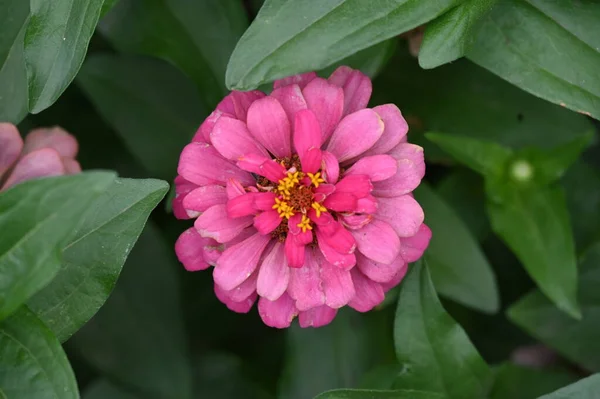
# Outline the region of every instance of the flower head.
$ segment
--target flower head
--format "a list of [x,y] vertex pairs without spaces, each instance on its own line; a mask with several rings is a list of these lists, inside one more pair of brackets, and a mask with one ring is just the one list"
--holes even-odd
[[196,218],[194,226],[182,234],[176,244],[177,255],[188,271],[202,270],[212,266],[216,296],[232,310],[247,313],[258,298],[259,315],[268,326],[287,328],[297,315],[302,327],[328,325],[340,307],[347,305],[361,312],[368,311],[383,301],[385,293],[400,282],[406,272],[408,263],[418,259],[428,245],[431,233],[424,221],[423,211],[411,194],[425,174],[423,148],[406,142],[408,127],[399,109],[393,103],[366,109],[371,93],[371,81],[359,71],[341,66],[326,80],[309,73],[276,81],[270,96],[259,91],[230,93],[200,127],[191,143],[184,148],[180,158],[173,208],[176,216],[183,219]]
[[16,127],[9,123],[0,123],[0,191],[5,190],[18,183],[35,178],[78,173],[81,169],[79,163],[75,160],[78,150],[77,140],[70,134],[58,127],[48,129],[46,128],[36,129],[30,132],[23,141]]

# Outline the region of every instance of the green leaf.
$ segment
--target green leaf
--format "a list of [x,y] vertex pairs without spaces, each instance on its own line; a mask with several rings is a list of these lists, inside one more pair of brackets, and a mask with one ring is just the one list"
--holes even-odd
[[470,307],[489,313],[497,313],[499,306],[499,295],[494,274],[490,265],[473,235],[454,211],[435,191],[424,183],[414,193],[426,216],[425,221],[432,231],[432,238],[429,246],[424,256],[429,266],[436,289],[442,295]]
[[597,288],[600,283],[600,241],[585,254],[584,260],[580,264],[578,299],[581,305],[582,317],[579,321],[569,317],[559,310],[538,289],[527,295],[509,309],[508,314],[510,319],[533,336],[556,350],[567,358],[589,370],[600,371],[600,343],[597,338],[600,333],[600,299]]
[[67,87],[76,75],[84,59],[90,39],[94,31],[99,18],[103,0],[54,0],[50,3],[45,0],[30,0],[31,8],[31,15],[25,39],[25,54],[29,83],[29,110],[33,113],[37,113],[52,105]]
[[476,24],[492,7],[497,0],[465,0],[464,2],[445,14],[427,24],[422,43],[420,47],[418,58],[420,67],[427,69],[434,68],[457,59],[463,56],[472,40],[471,35],[473,28]]
[[484,397],[491,384],[491,371],[472,344],[463,330],[444,310],[438,299],[427,269],[422,262],[416,262],[402,284],[395,320],[394,331],[396,353],[402,368],[396,382],[396,388],[432,391],[448,398],[473,398]]
[[317,399],[444,399],[446,396],[432,392],[413,390],[335,390],[322,393],[314,398]]
[[274,80],[306,71],[319,70],[361,50],[414,28],[440,15],[459,3],[459,0],[444,0],[433,2],[426,2],[415,0],[396,0],[373,3],[357,0],[333,0],[314,2],[302,2],[279,0],[267,0],[254,21],[237,44],[228,65],[226,77],[226,84],[230,89],[249,90]]
[[18,123],[24,118],[28,111],[27,76],[24,54],[24,41],[29,13],[29,1],[15,0],[0,0],[0,10],[3,10],[0,20],[1,29],[0,34],[0,120],[14,123]]
[[0,243],[0,320],[15,310],[36,292],[52,280],[60,268],[60,252],[71,237],[75,228],[80,224],[80,218],[87,210],[90,205],[115,180],[115,174],[106,172],[90,172],[71,176],[40,179],[24,182],[0,194],[0,230],[3,234]]
[[226,93],[224,82],[225,69],[233,48],[247,27],[248,21],[241,2],[236,0],[204,0],[200,1],[178,0],[120,0],[118,4],[107,14],[100,25],[100,30],[119,51],[152,55],[167,60],[176,65],[195,82],[207,108],[213,109]]
[[539,287],[560,309],[577,318],[581,316],[576,298],[577,284],[577,269],[574,244],[564,195],[560,187],[540,187],[522,188],[512,186],[507,188],[507,193],[500,203],[490,201],[487,206],[492,228],[507,244],[516,255]]
[[528,399],[535,398],[576,381],[576,377],[564,371],[544,370],[528,368],[508,363],[502,365],[497,369],[493,386],[490,395],[490,399]]
[[91,365],[112,381],[145,398],[152,397],[183,399],[190,398],[192,390],[191,368],[188,356],[187,340],[184,330],[179,293],[179,283],[176,273],[181,266],[177,264],[171,247],[166,245],[158,228],[149,222],[129,257],[113,292],[98,313],[67,342]]
[[371,78],[375,78],[385,66],[396,49],[397,45],[397,40],[393,38],[377,44],[360,51],[326,68],[320,72],[321,76],[327,77],[338,67],[343,65],[348,66],[354,69],[358,69]]
[[127,147],[152,174],[162,178],[171,180],[176,171],[180,152],[190,140],[205,115],[201,102],[196,92],[185,76],[175,68],[163,61],[147,57],[133,56],[95,55],[87,60],[78,77],[77,82],[81,86],[106,122],[112,125],[123,139]]
[[79,398],[77,383],[73,372],[66,356],[59,342],[48,328],[30,311],[26,307],[22,307],[8,318],[0,323],[0,394],[1,398],[20,399],[64,399]]
[[100,16],[101,18],[107,14],[114,6],[119,0],[104,0],[104,2],[101,9],[101,14]]
[[90,207],[84,218],[82,225],[63,251],[62,268],[52,282],[29,300],[28,305],[46,324],[56,335],[61,342],[65,341],[92,317],[105,302],[113,288],[127,257],[141,233],[150,213],[164,196],[169,187],[165,182],[154,180],[117,179]]
[[83,399],[142,399],[142,397],[138,396],[126,391],[119,387],[113,384],[107,380],[102,379],[93,383],[87,388],[82,396]]
[[569,2],[556,2],[540,0],[510,0],[498,2],[494,8],[482,21],[473,32],[474,42],[467,52],[467,57],[512,83],[533,94],[555,103],[600,119],[600,76],[597,69],[600,64],[600,26],[598,22],[600,15],[600,3],[592,1],[580,2],[575,6]]
[[573,384],[546,395],[540,397],[539,399],[571,399],[575,398],[580,399],[593,399],[597,398],[600,387],[600,374],[595,374]]
[[355,387],[364,373],[380,361],[381,354],[389,353],[392,349],[384,329],[386,322],[381,312],[362,315],[346,309],[340,311],[332,323],[326,326],[315,329],[303,329],[294,323],[287,333],[287,349],[284,371],[277,397],[283,399],[303,399],[312,397],[319,393],[329,389]]
[[494,142],[479,140],[463,136],[431,132],[426,134],[426,138],[440,146],[445,151],[458,161],[464,164],[473,170],[485,176],[500,176],[502,173],[508,160],[512,157],[513,152],[508,148]]

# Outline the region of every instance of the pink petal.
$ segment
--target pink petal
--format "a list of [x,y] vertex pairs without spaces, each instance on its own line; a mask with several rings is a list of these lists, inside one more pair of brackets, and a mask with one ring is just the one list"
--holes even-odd
[[335,317],[337,313],[337,309],[333,309],[325,305],[316,307],[310,309],[306,311],[301,311],[299,314],[299,323],[302,328],[313,327],[315,328],[324,326],[330,323]]
[[286,114],[281,104],[273,97],[268,96],[254,102],[250,107],[248,111],[248,128],[252,136],[276,157],[281,158],[291,155],[291,132],[290,123]]
[[322,284],[320,274],[320,266],[314,252],[314,249],[311,248],[306,250],[306,259],[304,267],[290,269],[290,278],[288,286],[288,293],[296,302],[296,306],[300,312],[325,304],[325,295],[322,288]]
[[323,282],[323,289],[325,296],[325,304],[332,308],[340,308],[348,304],[348,302],[355,296],[355,291],[350,272],[333,265],[320,256],[321,264],[321,270],[320,274]]
[[233,91],[225,97],[217,107],[217,110],[231,114],[241,121],[246,122],[248,110],[252,103],[266,96],[263,92],[256,90],[247,92]]
[[282,219],[276,210],[270,210],[259,214],[254,217],[254,226],[260,234],[268,234],[275,230],[281,223]]
[[328,209],[338,212],[351,212],[355,210],[357,203],[357,199],[353,194],[339,192],[335,192],[330,195],[323,201],[323,205]]
[[226,191],[227,197],[228,199],[232,199],[241,195],[243,195],[247,192],[244,189],[244,188],[240,182],[236,179],[232,178],[227,180],[226,187]]
[[337,223],[333,218],[330,213],[322,213],[318,218],[315,211],[316,210],[312,209],[308,213],[309,218],[316,224],[321,231],[322,234],[329,236],[335,233],[339,227]]
[[177,176],[174,181],[175,187],[175,196],[172,203],[173,211],[176,218],[181,219],[189,219],[190,217],[186,211],[183,206],[183,201],[189,192],[199,187],[196,184],[189,182],[182,177],[181,176]]
[[306,260],[306,256],[305,245],[297,240],[295,234],[288,234],[285,241],[285,253],[286,257],[289,267],[294,268],[301,268],[305,266]]
[[7,123],[0,123],[0,180],[2,180],[2,176],[16,161],[20,156],[23,146],[23,141],[17,129],[13,124]]
[[400,253],[400,240],[392,227],[388,223],[375,219],[360,230],[352,230],[351,233],[355,239],[358,250],[367,257],[377,262],[385,264],[391,264],[397,258]]
[[316,173],[319,169],[321,165],[322,157],[322,151],[318,148],[312,148],[307,151],[300,157],[302,169],[305,173]]
[[382,134],[384,129],[384,123],[376,112],[370,109],[362,109],[343,118],[335,130],[332,135],[326,150],[334,154],[340,163],[355,157],[363,153],[369,149],[378,141]]
[[272,301],[276,300],[286,291],[290,277],[290,270],[287,264],[284,250],[284,246],[277,241],[270,252],[265,256],[260,268],[258,275],[257,287],[257,291],[260,296]]
[[396,174],[392,177],[386,180],[374,183],[374,187],[373,194],[379,197],[394,197],[408,193],[414,190],[420,183],[425,174],[425,165],[423,153],[423,149],[416,145],[405,143],[401,143],[394,149],[389,154],[398,160],[398,168]]
[[258,274],[256,270],[255,272],[238,286],[231,290],[225,291],[225,295],[231,300],[235,302],[242,302],[249,297],[256,293],[257,281]]
[[[183,201],[183,208],[187,211],[203,212],[215,205],[227,203],[227,197],[225,187],[217,185],[210,185],[197,188],[187,194]],[[188,213],[192,218],[198,215],[198,213],[193,216]]]
[[364,275],[355,267],[351,272],[352,277],[356,293],[353,299],[349,302],[349,306],[360,312],[366,312],[371,310],[382,302],[385,297],[384,291],[381,285],[371,280]]
[[71,158],[62,157],[62,161],[65,169],[65,173],[69,175],[80,173],[82,172],[81,166],[79,162]]
[[215,283],[214,288],[215,294],[219,300],[223,303],[231,310],[238,313],[245,313],[249,312],[257,298],[257,294],[255,293],[241,302],[235,302],[230,299],[227,295],[227,291],[224,290]]
[[78,143],[74,136],[73,136],[61,128],[57,127],[52,128],[41,128],[33,130],[26,136],[23,149],[23,155],[27,154],[42,148],[51,148],[56,150],[61,157],[70,158],[75,158],[78,152]]
[[384,123],[384,130],[381,138],[363,155],[374,155],[387,153],[397,145],[403,141],[408,131],[408,125],[397,106],[393,104],[386,104],[372,108],[382,119]]
[[363,198],[367,196],[372,191],[373,187],[372,183],[367,175],[352,175],[350,176],[346,176],[335,185],[336,193],[349,193],[353,194],[357,198]]
[[226,208],[226,205],[215,205],[204,212],[196,220],[194,226],[203,237],[209,237],[214,239],[218,242],[223,243],[230,241],[241,232],[245,228],[252,225],[253,220],[252,216],[241,217],[233,219],[228,216]]
[[327,80],[331,83],[339,87],[342,87],[344,91],[344,115],[350,114],[366,107],[369,101],[372,91],[371,79],[358,70],[354,70],[346,66],[339,66]]
[[389,282],[380,283],[383,289],[385,293],[399,284],[405,276],[408,270],[408,263],[405,263],[405,266],[400,269],[392,278]]
[[422,208],[414,198],[410,195],[404,195],[399,197],[387,198],[379,198],[378,203],[378,208],[375,217],[388,223],[392,226],[399,237],[410,237],[415,235],[418,231],[424,219],[424,214]]
[[294,146],[299,157],[302,158],[309,149],[314,148],[320,148],[322,138],[320,125],[313,111],[307,109],[296,112],[294,123]]
[[200,126],[192,139],[193,142],[210,143],[210,135],[216,123],[220,118],[221,116],[225,115],[231,118],[235,118],[235,116],[221,111],[216,109],[204,120]]
[[290,296],[285,293],[275,301],[270,301],[265,298],[259,298],[258,308],[259,314],[266,325],[276,328],[286,328],[290,326],[293,320],[298,314],[298,310]]
[[356,175],[367,175],[372,182],[375,182],[385,180],[395,175],[397,170],[397,161],[392,157],[388,155],[375,155],[361,158],[351,167],[345,172],[345,176]]
[[287,77],[279,80],[275,80],[273,87],[276,89],[284,87],[290,85],[297,85],[301,88],[303,88],[311,81],[317,77],[316,72],[307,72],[305,73],[299,74]]
[[294,235],[295,235],[299,234],[301,230],[298,226],[302,219],[302,215],[300,213],[296,213],[296,214],[289,218],[288,221],[288,228],[290,233]]
[[400,238],[401,248],[400,253],[404,260],[409,263],[414,262],[421,258],[421,257],[428,246],[432,235],[432,233],[429,227],[423,223],[420,227],[418,232],[413,237]]
[[243,241],[228,248],[223,252],[216,265],[213,272],[213,276],[215,283],[225,290],[231,290],[239,285],[252,275],[257,266],[262,253],[266,246],[271,241],[271,237],[258,233]]
[[367,195],[366,197],[358,199],[356,207],[355,212],[360,213],[375,214],[378,208],[378,201],[375,197],[371,195]]
[[192,142],[185,147],[181,155],[178,168],[178,174],[190,182],[200,185],[204,184],[206,178],[214,180],[225,184],[230,178],[234,178],[240,181],[244,185],[254,185],[256,181],[250,173],[243,171],[225,159],[218,153],[214,147],[204,143]]
[[347,270],[351,269],[356,263],[356,258],[354,254],[354,246],[350,252],[349,252],[342,247],[343,253],[332,246],[335,245],[339,248],[343,243],[342,241],[338,241],[322,234],[320,227],[317,230],[317,239],[320,250],[326,260],[335,266]]
[[57,151],[51,148],[44,148],[32,152],[26,155],[18,161],[1,190],[3,190],[22,182],[36,178],[64,175],[66,171],[61,158]]
[[214,241],[213,239],[201,237],[194,228],[190,228],[182,233],[177,240],[175,244],[175,251],[179,260],[184,266],[186,270],[191,271],[206,270],[210,265],[206,260],[204,254],[205,252],[214,250],[219,244]]
[[363,227],[367,224],[371,222],[374,216],[367,214],[354,214],[352,215],[345,215],[340,218],[342,224],[349,229],[354,230],[359,229]]
[[262,146],[255,140],[251,137],[245,123],[236,119],[228,117],[221,117],[216,123],[210,135],[210,141],[223,157],[230,160],[236,161],[245,156],[252,155],[261,156],[267,158],[268,154]]
[[336,183],[339,177],[340,170],[339,167],[339,163],[336,157],[331,153],[327,151],[322,151],[322,165],[323,177],[327,182],[332,184]]
[[242,161],[238,161],[237,165],[242,169],[247,170],[265,177],[271,181],[277,182],[285,177],[285,168],[279,163],[272,159],[258,158],[245,157]]
[[285,112],[289,121],[294,121],[296,113],[301,110],[307,109],[307,105],[301,90],[301,87],[296,84],[292,84],[277,88],[269,95],[279,101]]
[[335,127],[341,119],[344,105],[344,97],[343,90],[321,78],[315,78],[307,84],[303,90],[303,94],[309,109],[315,113],[321,127],[322,137],[324,143],[331,135]]
[[401,256],[398,256],[391,264],[384,264],[372,260],[359,253],[357,256],[357,266],[362,273],[370,279],[376,282],[381,283],[389,282],[396,277],[398,273],[407,267],[407,264]]
[[250,192],[231,199],[227,201],[227,213],[230,218],[236,218],[244,216],[257,214],[260,211],[271,210],[273,205],[275,202],[275,194],[271,192]]

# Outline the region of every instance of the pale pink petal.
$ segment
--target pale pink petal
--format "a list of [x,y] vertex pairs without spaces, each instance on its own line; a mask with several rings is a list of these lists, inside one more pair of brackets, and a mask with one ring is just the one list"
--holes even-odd
[[210,135],[210,141],[221,155],[227,159],[236,161],[245,156],[254,155],[265,157],[269,156],[265,149],[253,138],[250,135],[245,123],[236,119],[228,117],[221,117],[216,123]]
[[424,214],[422,208],[414,198],[410,195],[404,195],[399,197],[387,198],[379,198],[378,203],[378,208],[375,217],[388,223],[392,226],[399,237],[410,237],[415,235],[418,231],[424,219]]
[[187,145],[184,149],[181,155],[178,168],[178,174],[190,182],[200,185],[204,184],[206,178],[225,183],[231,178],[237,179],[244,185],[254,185],[256,181],[250,173],[243,171],[233,164],[226,160],[218,153],[214,147],[203,143],[194,142]]
[[353,194],[357,198],[362,198],[367,196],[372,191],[373,187],[372,183],[367,175],[350,175],[352,176],[347,176],[342,179],[335,185],[336,193],[349,193]]
[[210,142],[210,134],[219,118],[224,115],[231,118],[235,118],[235,116],[231,114],[226,113],[216,109],[204,120],[196,132],[192,139],[193,142],[208,143]]
[[182,176],[177,176],[174,181],[175,187],[175,196],[172,202],[173,212],[176,218],[181,219],[189,219],[190,217],[186,211],[183,206],[183,201],[189,192],[199,187],[197,185],[186,180]]
[[385,297],[384,291],[381,285],[371,280],[364,275],[362,273],[358,268],[353,268],[351,272],[356,294],[349,303],[349,306],[360,312],[366,312],[371,310],[383,301]]
[[408,263],[405,263],[404,267],[401,268],[392,278],[389,282],[387,282],[381,283],[381,285],[385,292],[386,292],[398,285],[402,280],[405,276],[408,270]]
[[260,268],[258,275],[257,287],[257,291],[260,296],[272,301],[276,300],[286,291],[290,277],[290,268],[288,267],[283,245],[277,241],[270,252],[265,256]]
[[384,130],[382,135],[378,141],[374,144],[372,148],[365,152],[364,156],[371,155],[384,154],[388,152],[405,139],[408,131],[408,125],[397,106],[393,104],[386,104],[372,108],[382,119],[384,123]]
[[263,251],[272,238],[258,233],[243,241],[226,249],[218,260],[213,272],[213,276],[215,283],[225,290],[230,290],[234,288],[250,277],[256,268]]
[[195,229],[196,228],[190,228],[181,234],[175,244],[175,251],[179,260],[184,266],[187,271],[195,271],[207,269],[210,265],[205,258],[205,252],[213,252],[219,244],[217,242],[210,238],[201,237]]
[[350,114],[366,107],[369,101],[372,91],[372,86],[370,78],[358,70],[354,70],[346,66],[339,66],[327,80],[331,83],[343,88],[344,92],[344,115]]
[[397,258],[400,253],[400,241],[395,231],[388,223],[376,219],[361,229],[350,231],[355,239],[358,250],[367,257],[377,262],[386,264],[390,264]]
[[263,212],[255,216],[253,223],[258,232],[262,234],[268,234],[275,230],[279,226],[282,221],[282,219],[276,210],[272,210]]
[[232,199],[241,195],[244,195],[246,192],[243,187],[241,183],[237,179],[233,178],[227,180],[226,187],[226,191],[227,197],[228,199]]
[[378,208],[378,201],[375,197],[371,195],[367,195],[366,197],[358,199],[355,212],[360,213],[374,214]]
[[258,273],[256,270],[250,276],[239,285],[233,289],[228,291],[225,291],[225,295],[231,300],[235,302],[242,302],[249,297],[256,293]]
[[326,236],[321,234],[319,227],[317,230],[317,238],[319,249],[327,261],[337,267],[347,270],[351,269],[356,263],[356,258],[353,252],[349,253],[346,252],[342,253],[332,247],[332,241]]
[[340,217],[340,220],[343,225],[349,229],[354,230],[359,229],[363,227],[367,224],[371,222],[374,216],[367,214],[353,214],[351,215],[344,215]]
[[[209,185],[194,189],[185,196],[182,204],[190,217],[195,217],[188,211],[203,212],[215,205],[227,203],[227,197],[225,187],[217,185]],[[197,216],[198,212],[194,215]]]
[[363,153],[374,145],[378,141],[382,134],[384,129],[384,123],[376,112],[370,109],[363,109],[347,116],[343,118],[333,133],[326,150],[335,155],[339,162],[346,161]]
[[52,128],[41,128],[32,130],[25,138],[22,156],[42,148],[52,148],[56,150],[61,157],[72,158],[76,157],[79,148],[77,140],[70,134],[61,128],[57,127]]
[[268,96],[254,102],[250,107],[248,111],[248,128],[252,136],[276,157],[281,158],[291,155],[291,129],[289,120],[282,106],[277,99]]
[[277,88],[269,96],[276,98],[284,109],[289,121],[294,121],[296,112],[307,108],[307,104],[301,91],[301,87],[296,84],[289,85]]
[[324,326],[330,323],[335,317],[337,313],[337,309],[333,309],[325,305],[321,306],[315,307],[308,310],[299,312],[299,323],[302,328],[313,327],[315,328]]
[[43,148],[29,153],[19,160],[6,181],[2,189],[6,189],[24,181],[36,178],[64,175],[66,171],[61,158],[57,151],[51,148]]
[[325,296],[325,304],[332,308],[340,308],[348,304],[348,302],[355,296],[355,291],[350,272],[333,265],[325,260],[321,255],[320,258],[321,268],[320,273],[323,284],[323,289]]
[[286,328],[290,326],[293,320],[298,314],[298,310],[294,304],[294,302],[290,296],[285,293],[275,301],[271,301],[265,298],[259,298],[258,307],[259,314],[265,324],[271,327],[278,328]]
[[306,250],[306,260],[304,266],[300,268],[294,268],[290,269],[290,278],[287,292],[296,302],[296,306],[301,312],[306,310],[325,304],[325,295],[322,288],[322,284],[320,274],[320,266],[314,253],[314,249],[310,248]]
[[311,81],[317,77],[316,72],[307,72],[305,73],[299,74],[287,77],[281,79],[275,80],[273,85],[274,89],[276,89],[290,85],[297,85],[301,88],[303,88]]
[[323,177],[327,182],[332,184],[336,183],[339,177],[340,170],[339,167],[339,163],[336,157],[331,153],[327,151],[322,151],[322,165]]
[[307,84],[303,91],[303,95],[309,108],[315,113],[321,127],[322,137],[322,141],[326,142],[333,132],[335,127],[341,119],[344,105],[344,97],[343,90],[321,78],[315,78]]
[[423,149],[419,146],[406,143],[401,143],[388,154],[399,160],[397,164],[398,168],[396,174],[392,177],[386,180],[374,183],[374,187],[373,194],[379,197],[394,197],[408,193],[414,190],[420,183],[425,174],[425,165],[423,153]]
[[294,121],[294,146],[298,155],[301,159],[310,148],[320,148],[322,138],[320,125],[313,111],[306,109],[307,110],[302,110],[296,113]]
[[380,263],[372,260],[359,253],[357,255],[357,266],[364,275],[375,282],[382,283],[390,282],[401,270],[405,269],[407,264],[401,256],[398,256],[394,261],[389,264]]
[[216,109],[234,116],[241,121],[246,122],[248,109],[254,101],[265,97],[264,93],[258,90],[245,92],[237,91],[232,91],[221,101]]
[[372,182],[375,182],[385,180],[395,175],[397,170],[397,161],[392,157],[388,155],[375,155],[361,158],[351,167],[345,172],[345,176],[356,175],[367,175]]
[[420,227],[418,232],[413,237],[400,238],[401,248],[400,253],[404,260],[409,263],[414,262],[421,258],[421,257],[428,246],[432,235],[432,233],[429,227],[423,223]]
[[8,169],[12,167],[20,155],[23,147],[23,141],[17,129],[13,124],[7,123],[0,123],[0,181],[2,176]]
[[82,170],[80,163],[74,159],[70,158],[62,157],[62,161],[65,169],[65,173],[69,175],[80,173]]
[[226,305],[228,309],[238,313],[248,313],[252,307],[257,298],[257,294],[255,293],[241,302],[234,302],[227,296],[227,292],[220,287],[215,283],[214,288],[215,294],[220,301]]
[[204,212],[196,220],[194,226],[203,237],[209,237],[215,239],[217,242],[224,243],[229,241],[242,232],[243,229],[253,224],[253,216],[247,216],[233,219],[228,217],[226,205],[215,205]]

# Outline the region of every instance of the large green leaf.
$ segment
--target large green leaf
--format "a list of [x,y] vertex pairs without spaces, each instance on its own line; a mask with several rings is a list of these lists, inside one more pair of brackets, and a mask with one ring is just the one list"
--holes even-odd
[[398,0],[365,2],[361,0],[327,0],[315,2],[309,2],[278,0],[266,0],[257,17],[236,46],[228,65],[226,79],[227,87],[232,89],[249,90],[276,79],[302,72],[321,69],[352,54],[418,26],[432,19],[458,4],[461,0],[442,0],[433,2],[414,0]]
[[600,390],[600,374],[595,374],[568,386],[560,389],[554,392],[540,397],[539,399],[596,399]]
[[578,298],[581,306],[582,316],[580,321],[572,319],[556,308],[541,292],[536,290],[526,296],[510,308],[508,312],[510,319],[535,337],[573,361],[590,370],[600,371],[600,343],[597,338],[600,333],[600,297],[598,293],[598,286],[600,282],[600,243],[598,243],[586,253],[584,262],[580,265]]
[[152,180],[118,179],[92,204],[75,236],[64,249],[61,270],[51,283],[35,295],[27,304],[37,314],[56,335],[60,341],[64,342],[94,315],[104,303],[112,290],[126,259],[138,238],[150,213],[167,192],[168,186],[164,181]]
[[147,169],[156,176],[171,180],[176,171],[179,154],[185,145],[191,138],[205,115],[200,99],[187,78],[175,68],[163,61],[141,56],[94,55],[88,59],[78,76],[77,80],[106,122],[112,125],[123,139],[128,148]]
[[425,254],[436,289],[442,295],[463,304],[488,313],[495,313],[499,307],[499,295],[494,274],[491,267],[473,235],[454,211],[433,189],[423,183],[415,192],[415,197],[423,208],[426,217],[425,221],[431,229],[433,234],[430,244]]
[[192,391],[191,367],[188,356],[187,341],[184,331],[179,294],[179,283],[176,272],[180,266],[175,261],[172,248],[166,245],[159,230],[152,224],[148,224],[128,259],[114,290],[105,304],[95,316],[68,341],[86,361],[112,381],[145,398],[152,397],[183,399],[190,398]]
[[395,385],[396,388],[431,391],[449,398],[473,398],[484,397],[493,381],[490,369],[473,346],[465,332],[444,310],[437,296],[427,269],[421,261],[414,264],[401,286],[401,290],[395,319],[394,332],[396,353],[402,368]]
[[490,393],[490,399],[531,399],[550,392],[576,381],[576,377],[564,371],[544,370],[529,368],[508,363],[506,363],[496,369],[494,384]]
[[381,354],[389,353],[392,348],[385,332],[385,314],[380,312],[364,315],[345,309],[339,313],[330,325],[316,329],[303,329],[295,324],[287,331],[287,350],[283,377],[281,380],[278,398],[285,399],[303,399],[312,397],[323,391],[336,388],[351,388],[356,386],[364,373],[381,360]]
[[476,24],[492,7],[497,0],[465,0],[463,3],[436,19],[427,24],[426,28],[420,48],[418,56],[420,66],[427,69],[436,67],[455,60],[463,56],[472,40],[471,31]]
[[0,194],[0,229],[2,236],[0,243],[0,319],[4,318],[26,301],[36,292],[52,280],[60,268],[60,254],[62,249],[72,236],[73,231],[80,223],[80,219],[90,205],[115,180],[115,174],[107,172],[90,172],[77,175],[33,180],[22,183]]
[[504,240],[519,259],[540,288],[559,308],[574,317],[581,317],[576,297],[577,287],[577,268],[574,245],[565,198],[561,188],[557,187],[535,187],[529,188],[511,187],[500,204],[489,200],[487,208],[493,230]]
[[46,0],[30,0],[31,8],[31,14],[25,41],[25,54],[29,83],[29,110],[34,113],[38,113],[51,105],[60,96],[76,75],[86,54],[89,41],[94,31],[99,18],[103,0],[54,0],[50,3]]
[[8,318],[0,323],[0,397],[14,399],[74,399],[79,398],[77,383],[73,372],[66,356],[59,342],[52,333],[33,313],[24,306]]
[[322,393],[314,398],[317,399],[445,399],[443,395],[431,392],[414,390],[337,390],[333,390]]
[[600,3],[593,1],[582,1],[577,3],[541,0],[507,0],[498,2],[492,11],[482,21],[473,33],[475,40],[466,53],[469,58],[521,88],[550,101],[596,118],[600,118],[600,76],[598,72],[600,65]]
[[236,0],[204,0],[200,1],[178,0],[120,0],[100,23],[100,30],[119,51],[153,55],[167,60],[176,65],[195,81],[207,108],[213,108],[226,93],[224,85],[224,78],[227,62],[236,43],[247,27],[247,19],[241,2]]
[[359,70],[371,78],[373,78],[378,75],[387,63],[395,50],[397,46],[397,40],[392,38],[362,50],[326,68],[320,72],[321,76],[327,77],[338,67],[344,65]]
[[29,1],[15,0],[0,0],[0,9],[2,13],[0,17],[0,52],[0,120],[18,123],[28,112],[27,76],[24,54],[24,41],[29,13]]

